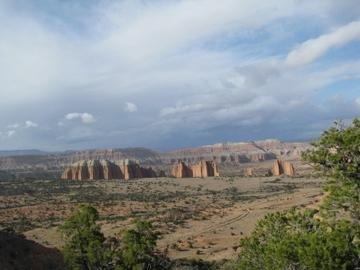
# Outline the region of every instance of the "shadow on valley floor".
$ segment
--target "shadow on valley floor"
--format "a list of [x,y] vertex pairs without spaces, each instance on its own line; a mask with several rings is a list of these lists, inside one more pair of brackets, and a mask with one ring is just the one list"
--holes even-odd
[[65,269],[63,257],[60,251],[55,248],[49,248],[30,240],[25,239],[24,236],[16,234],[10,231],[0,231],[0,269],[5,270],[14,270],[12,269],[23,270],[33,269],[40,270],[46,270],[50,269],[55,270]]

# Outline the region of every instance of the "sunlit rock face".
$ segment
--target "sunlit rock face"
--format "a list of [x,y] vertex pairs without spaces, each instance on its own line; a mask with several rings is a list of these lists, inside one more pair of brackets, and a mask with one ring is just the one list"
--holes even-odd
[[272,175],[277,176],[279,176],[283,174],[283,170],[282,165],[280,160],[275,160],[272,168]]
[[244,176],[249,177],[254,176],[254,168],[253,168],[247,167],[249,168],[245,168],[244,171]]
[[294,176],[295,175],[295,171],[294,167],[292,163],[287,161],[284,162],[279,160],[277,160],[274,162],[271,172],[272,170],[272,175],[277,176],[279,176],[283,174],[290,176]]
[[126,180],[136,178],[146,178],[157,177],[156,172],[151,168],[145,168],[141,167],[138,163],[127,160],[122,160],[115,163],[108,160],[103,159],[101,160],[86,160],[77,162],[66,168],[62,174],[61,179],[88,180],[99,180],[124,179]]
[[295,174],[295,170],[293,164],[290,162],[287,161],[283,163],[284,174],[288,175],[289,176],[294,176]]
[[173,177],[180,178],[188,178],[186,177],[201,178],[208,177],[219,176],[219,172],[217,164],[213,161],[205,161],[203,160],[193,165],[187,166],[183,161],[179,160],[178,163],[173,166],[171,174]]
[[177,164],[174,165],[171,171],[171,175],[176,178],[182,178],[193,177],[193,175],[192,171],[183,161],[179,160]]

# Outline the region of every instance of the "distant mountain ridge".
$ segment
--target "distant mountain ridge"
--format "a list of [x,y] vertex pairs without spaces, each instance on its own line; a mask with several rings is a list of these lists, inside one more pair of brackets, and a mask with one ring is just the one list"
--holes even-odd
[[15,156],[32,155],[46,155],[50,153],[48,152],[35,149],[21,149],[19,150],[0,150],[0,157],[11,156]]
[[221,143],[190,148],[179,149],[162,154],[162,159],[168,163],[173,163],[175,159],[181,159],[190,162],[195,162],[201,159],[213,159],[220,163],[235,163],[258,162],[279,158],[291,160],[296,160],[300,159],[300,156],[303,151],[311,147],[309,143],[297,142],[284,142],[274,139],[269,139],[265,140],[244,142],[235,142]]
[[280,158],[292,160],[300,159],[301,152],[311,147],[309,143],[296,143],[284,142],[273,139],[267,140],[243,142],[225,143],[221,143],[196,147],[180,149],[167,152],[159,152],[151,149],[139,147],[129,148],[95,149],[49,153],[37,150],[0,151],[1,152],[11,154],[10,156],[0,156],[0,169],[5,170],[31,170],[35,169],[44,170],[58,170],[63,168],[68,165],[81,160],[94,159],[120,160],[125,159],[137,160],[144,165],[166,165],[173,164],[180,159],[189,163],[194,163],[200,160],[214,160],[219,163],[237,163],[258,162]]

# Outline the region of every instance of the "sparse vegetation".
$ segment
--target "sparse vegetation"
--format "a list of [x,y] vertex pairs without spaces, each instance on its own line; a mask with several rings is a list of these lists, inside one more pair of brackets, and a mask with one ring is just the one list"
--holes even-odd
[[123,235],[121,241],[115,238],[106,239],[101,231],[100,226],[96,223],[100,216],[94,207],[87,205],[80,205],[75,212],[60,228],[66,239],[66,243],[63,249],[64,258],[68,268],[76,270],[114,269],[121,270],[161,269],[163,268],[160,264],[160,257],[155,252],[157,238],[157,234],[153,231],[152,224],[147,221],[136,221],[133,228],[126,230]]
[[321,207],[322,212],[292,210],[280,213],[268,214],[263,220],[259,221],[251,236],[241,240],[241,250],[238,260],[232,264],[227,265],[225,269],[328,269],[357,269],[360,265],[360,243],[359,239],[360,231],[359,221],[360,197],[360,120],[355,119],[349,128],[338,124],[323,133],[319,141],[313,144],[314,148],[304,153],[303,158],[309,162],[328,179],[326,189],[329,193]]
[[[223,259],[236,251],[225,247],[238,246],[239,224],[245,224],[246,228],[240,227],[247,233],[252,227],[247,225],[246,214],[255,210],[261,215],[264,211],[259,201],[265,203],[266,211],[274,211],[273,203],[279,204],[283,206],[304,204],[296,201],[287,202],[287,197],[296,195],[301,201],[306,190],[305,202],[310,203],[312,199],[318,193],[320,180],[282,178],[281,182],[272,182],[272,178],[254,178],[231,177],[232,181],[227,181],[227,177],[205,179],[172,179],[168,178],[125,181],[73,181],[35,180],[23,181],[18,180],[1,182],[0,197],[1,206],[0,227],[13,228],[18,232],[22,232],[29,238],[43,245],[63,249],[65,245],[57,228],[72,216],[79,204],[90,204],[99,211],[96,223],[104,239],[101,245],[108,251],[99,258],[105,258],[107,269],[124,264],[121,253],[123,237],[127,230],[134,229],[133,220],[138,219],[151,222],[159,233],[157,243],[160,253],[156,252],[156,263],[161,263],[161,267],[180,267],[177,269],[210,269],[215,264],[199,261],[203,259]],[[195,258],[191,262],[177,258]],[[190,236],[183,239],[182,232],[186,232]],[[165,256],[160,254],[167,254],[171,260]]]

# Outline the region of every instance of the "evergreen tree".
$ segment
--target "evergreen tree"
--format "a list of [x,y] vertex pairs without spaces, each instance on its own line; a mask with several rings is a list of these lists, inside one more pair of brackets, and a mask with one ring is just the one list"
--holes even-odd
[[335,126],[324,132],[318,141],[313,144],[313,148],[303,154],[303,159],[307,161],[327,179],[326,189],[328,193],[324,203],[321,207],[320,219],[316,218],[316,211],[307,210],[303,212],[292,210],[279,213],[269,214],[263,219],[259,221],[253,233],[241,241],[241,250],[238,260],[230,265],[226,265],[226,269],[267,269],[272,270],[281,269],[327,269],[360,269],[360,228],[359,224],[360,210],[360,120],[356,118],[348,128],[336,122]]
[[105,252],[103,247],[104,237],[100,230],[100,227],[96,223],[99,217],[97,210],[91,206],[87,205],[80,205],[76,211],[60,228],[64,235],[66,240],[66,243],[63,252],[65,261],[69,269],[78,270],[87,270],[104,269]]

